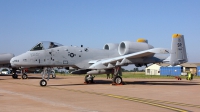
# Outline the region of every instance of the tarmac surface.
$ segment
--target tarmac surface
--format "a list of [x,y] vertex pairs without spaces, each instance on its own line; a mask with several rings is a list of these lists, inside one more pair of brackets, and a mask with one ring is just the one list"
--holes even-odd
[[200,112],[200,79],[196,79],[189,81],[184,79],[180,80],[174,79],[145,79],[123,78],[126,85],[111,85],[112,81],[109,79],[95,77],[95,84],[84,84],[83,82],[84,76],[57,76],[56,79],[50,79],[46,87],[41,87],[39,84],[41,77],[39,74],[28,74],[30,78],[22,80],[20,75],[18,79],[14,79],[9,75],[0,75],[0,112],[34,112],[38,111],[47,112],[108,112],[175,112]]

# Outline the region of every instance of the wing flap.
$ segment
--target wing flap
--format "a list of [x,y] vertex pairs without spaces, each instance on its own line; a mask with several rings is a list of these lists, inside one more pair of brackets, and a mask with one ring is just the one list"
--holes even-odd
[[160,48],[156,48],[148,50],[147,50],[135,53],[133,53],[125,55],[112,58],[104,59],[95,61],[95,60],[89,62],[89,63],[94,62],[89,68],[92,69],[107,69],[112,67],[113,68],[115,66],[121,66],[132,62],[128,59],[140,58],[149,57],[147,56],[152,56],[156,53],[160,53],[164,54],[163,53],[167,54],[169,52],[166,52],[166,49]]

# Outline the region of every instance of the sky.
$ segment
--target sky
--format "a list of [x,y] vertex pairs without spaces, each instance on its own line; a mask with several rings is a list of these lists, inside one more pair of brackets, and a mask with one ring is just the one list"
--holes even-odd
[[185,38],[187,53],[189,62],[200,63],[200,52],[199,48],[200,40],[200,0],[0,0],[0,53],[14,53],[16,56],[29,50],[34,46],[41,41],[53,41],[65,45],[74,45],[79,46],[83,45],[85,47],[102,49],[106,43],[119,43],[123,41],[135,41],[139,38],[143,38],[147,39],[149,43],[155,47],[167,48],[171,48],[172,35],[176,33],[183,34]]

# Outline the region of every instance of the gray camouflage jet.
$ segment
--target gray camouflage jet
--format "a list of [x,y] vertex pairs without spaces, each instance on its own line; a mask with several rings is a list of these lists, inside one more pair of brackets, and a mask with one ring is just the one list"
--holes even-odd
[[14,54],[8,53],[4,53],[0,54],[0,67],[11,67],[10,62],[11,58],[15,57],[14,56]]
[[[31,67],[42,68],[47,74],[51,67],[72,67],[78,69],[72,73],[87,74],[85,78],[85,82],[91,81],[90,76],[94,74],[113,74],[113,83],[122,84],[122,77],[121,66],[126,66],[130,64],[134,64],[138,67],[146,65],[150,63],[163,63],[168,62],[173,66],[179,64],[187,62],[186,47],[185,48],[184,36],[180,34],[172,34],[172,43],[171,50],[164,48],[155,48],[151,45],[144,39],[140,39],[136,42],[127,41],[123,41],[119,44],[110,43],[106,44],[103,49],[98,49],[86,48],[81,45],[81,47],[73,46],[64,46],[60,44],[53,42],[47,42],[47,41],[39,43],[30,50],[18,56],[14,57],[10,60],[12,67],[31,68]],[[47,82],[43,73],[40,83],[41,86],[46,86]],[[22,76],[27,77],[27,74],[23,73]],[[13,74],[13,77],[16,77],[17,74]],[[92,80],[93,82],[93,77]]]

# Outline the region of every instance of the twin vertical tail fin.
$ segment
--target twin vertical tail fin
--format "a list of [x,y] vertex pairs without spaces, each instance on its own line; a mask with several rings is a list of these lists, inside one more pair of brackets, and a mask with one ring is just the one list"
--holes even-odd
[[172,37],[171,53],[170,58],[170,63],[172,66],[184,63],[188,61],[186,52],[186,48],[184,39],[184,35],[178,34],[173,34]]

